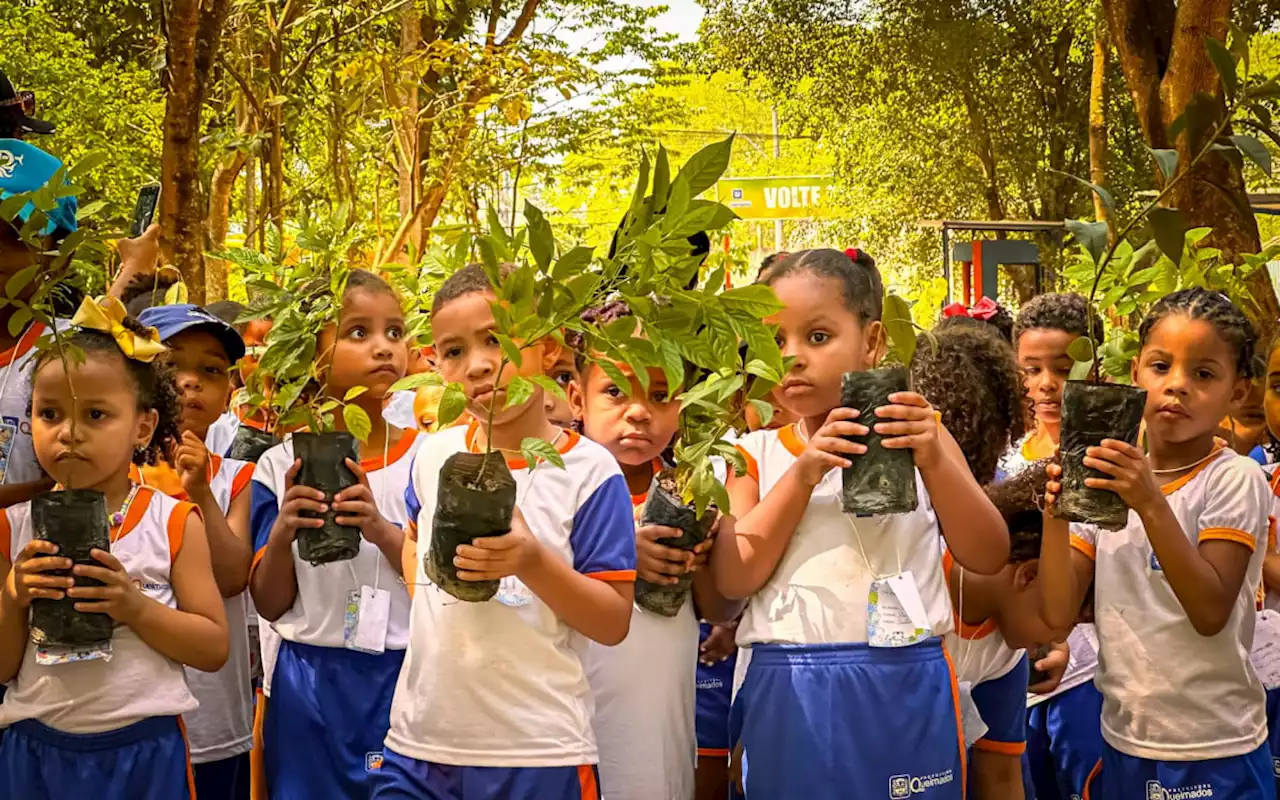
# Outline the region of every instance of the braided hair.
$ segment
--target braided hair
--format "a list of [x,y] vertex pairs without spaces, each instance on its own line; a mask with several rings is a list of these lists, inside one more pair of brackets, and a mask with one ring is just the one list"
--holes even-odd
[[1191,320],[1201,320],[1213,326],[1221,337],[1229,344],[1236,354],[1236,371],[1239,376],[1252,379],[1258,372],[1255,362],[1255,352],[1258,336],[1254,326],[1241,310],[1225,295],[1219,292],[1199,287],[1193,287],[1174,292],[1160,299],[1150,310],[1139,327],[1139,348],[1145,348],[1151,333],[1157,324],[1170,316],[1177,315],[1184,316]]
[[836,280],[840,284],[846,307],[857,316],[862,324],[880,320],[883,312],[884,288],[882,278],[873,258],[861,250],[840,251],[828,248],[819,248],[788,253],[771,264],[759,278],[758,283],[771,286],[781,279],[790,275],[807,273]]

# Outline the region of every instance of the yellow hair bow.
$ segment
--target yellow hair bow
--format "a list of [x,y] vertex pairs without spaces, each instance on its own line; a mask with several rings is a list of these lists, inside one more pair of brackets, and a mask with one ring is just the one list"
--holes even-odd
[[128,313],[120,300],[113,296],[106,296],[98,301],[86,296],[71,321],[72,325],[83,329],[94,330],[111,335],[116,341],[123,355],[132,360],[148,363],[168,349],[161,343],[158,330],[148,327],[145,335],[133,332],[122,324]]

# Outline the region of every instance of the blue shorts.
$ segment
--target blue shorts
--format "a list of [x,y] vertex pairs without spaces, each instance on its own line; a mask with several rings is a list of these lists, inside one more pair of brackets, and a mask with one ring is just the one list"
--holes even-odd
[[1105,744],[1102,756],[1085,791],[1084,800],[1127,800],[1131,798],[1212,798],[1216,800],[1276,800],[1276,791],[1269,746],[1265,743],[1249,754],[1228,758],[1180,762],[1147,760],[1126,755]]
[[1093,683],[1089,681],[1042,702],[1028,711],[1028,770],[1039,800],[1082,798],[1089,775],[1101,757],[1103,746],[1100,724],[1102,696]]
[[[730,705],[734,671],[737,657],[735,653],[722,662],[709,667],[698,661],[696,672],[696,691],[695,698],[697,751],[699,756],[718,757],[728,757],[731,748],[729,727]],[[706,639],[712,627],[706,623],[701,623],[700,643]]]
[[891,800],[961,800],[965,785],[965,762],[955,674],[940,638],[900,648],[873,648],[863,643],[824,645],[753,645],[749,668],[732,710],[732,740],[743,743],[743,777],[747,800],[802,797],[806,800],[887,797]]
[[1027,730],[1026,694],[1029,675],[1028,660],[1025,656],[1004,676],[978,684],[972,690],[972,697],[989,731],[974,744],[974,749],[1020,757],[1026,748]]
[[1266,705],[1268,725],[1268,740],[1269,750],[1272,758],[1273,772],[1276,778],[1278,795],[1280,795],[1280,689],[1272,689],[1266,691]]
[[94,734],[69,734],[52,729],[34,720],[18,721],[8,728],[0,740],[0,797],[27,800],[68,800],[72,798],[91,798],[95,800],[174,800],[194,798],[195,792],[186,739],[178,716],[150,718],[120,729]]
[[228,758],[194,765],[194,777],[197,796],[200,800],[248,800],[251,795],[251,775],[250,752],[245,752]]
[[369,799],[374,800],[600,800],[598,773],[594,765],[559,767],[527,767],[501,768],[446,765],[412,759],[385,748],[380,766],[371,773]]
[[319,647],[287,641],[282,642],[274,671],[271,696],[264,719],[263,750],[268,797],[272,800],[344,800],[368,795],[368,776],[381,758],[382,744],[388,730],[390,709],[404,651],[390,650],[376,656],[342,648]]

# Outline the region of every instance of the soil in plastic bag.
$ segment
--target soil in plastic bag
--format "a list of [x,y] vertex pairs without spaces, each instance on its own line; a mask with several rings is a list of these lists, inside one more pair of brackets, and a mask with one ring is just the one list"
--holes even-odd
[[[110,549],[109,530],[105,499],[103,493],[87,490],[68,490],[35,495],[31,505],[34,538],[50,541],[60,547],[57,555],[71,559],[76,564],[104,566],[89,554],[95,548],[105,551]],[[114,622],[108,614],[76,611],[74,598],[65,597],[57,600],[40,598],[32,599],[30,631],[32,641],[40,647],[86,647],[110,641]],[[102,586],[102,581],[74,575],[75,586]],[[72,578],[71,570],[56,570],[45,574]]]
[[433,519],[431,540],[424,562],[424,570],[430,581],[457,599],[472,602],[484,602],[495,596],[499,587],[499,581],[465,581],[460,579],[453,561],[458,545],[471,543],[474,538],[502,535],[510,531],[516,500],[516,483],[501,454],[493,451],[487,454],[457,453],[449,457],[441,467],[436,508]]
[[280,439],[269,433],[241,424],[238,428],[228,453],[228,458],[256,464],[263,452],[280,443]]
[[[349,432],[336,431],[321,433],[295,433],[292,438],[295,456],[302,461],[296,483],[323,491],[325,495],[325,502],[331,504],[337,493],[356,484],[358,480],[344,462],[349,458],[358,463],[359,455],[356,439]],[[302,516],[324,519],[324,527],[299,529],[297,538],[299,557],[313,565],[352,559],[358,554],[361,540],[360,529],[353,526],[340,525],[334,520],[339,513],[331,508],[324,514],[303,511]]]
[[1109,478],[1103,472],[1083,466],[1087,448],[1099,445],[1105,438],[1136,444],[1146,401],[1146,390],[1118,384],[1091,384],[1071,380],[1066,386],[1063,394],[1061,435],[1059,452],[1062,469],[1062,494],[1057,503],[1058,515],[1071,522],[1093,523],[1106,530],[1118,530],[1126,525],[1129,510],[1124,501],[1114,492],[1085,486],[1085,478]]
[[900,514],[916,510],[918,502],[914,460],[911,449],[886,449],[881,446],[882,437],[874,431],[874,425],[881,421],[874,413],[876,408],[889,404],[888,395],[909,390],[907,372],[899,367],[844,373],[842,387],[842,406],[861,411],[856,421],[873,429],[865,436],[847,438],[867,446],[867,453],[851,457],[852,466],[842,470],[843,476],[842,506],[845,513],[864,515]]
[[[678,537],[659,539],[660,544],[689,552],[707,538],[716,518],[717,510],[710,505],[699,520],[694,506],[684,504],[677,493],[673,470],[667,469],[655,476],[642,513],[640,525],[657,525],[679,529],[683,533]],[[692,574],[678,576],[678,583],[670,585],[656,585],[637,577],[635,587],[635,601],[641,608],[665,617],[676,617],[691,590]]]

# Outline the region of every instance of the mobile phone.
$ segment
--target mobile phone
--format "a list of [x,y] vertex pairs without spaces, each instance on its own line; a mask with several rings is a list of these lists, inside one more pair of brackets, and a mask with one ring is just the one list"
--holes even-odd
[[153,222],[160,198],[161,186],[157,182],[140,187],[130,230],[131,238],[136,238],[142,235],[150,226]]

